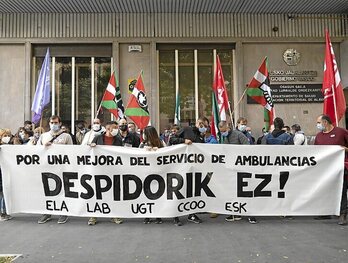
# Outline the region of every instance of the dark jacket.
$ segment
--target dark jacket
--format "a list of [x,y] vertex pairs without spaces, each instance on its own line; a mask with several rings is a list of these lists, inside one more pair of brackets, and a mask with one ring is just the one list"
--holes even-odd
[[132,146],[133,147],[138,148],[140,144],[140,140],[139,136],[134,133],[128,132],[126,136],[126,137],[121,136],[121,135],[119,132],[115,137],[121,142],[121,146],[125,146],[127,144]]
[[190,140],[194,143],[205,143],[205,139],[203,134],[202,136],[197,127],[191,127],[187,126],[189,127],[185,127],[178,131],[178,132],[175,136],[171,136],[170,141],[170,145],[185,143],[185,139],[189,139]]
[[264,137],[262,140],[262,144],[279,145],[294,145],[292,137],[283,130],[274,129],[271,134],[270,133],[264,136]]
[[[96,143],[98,145],[105,145],[104,141],[104,137],[105,133],[102,134],[95,137],[94,138],[92,141],[92,143]],[[113,137],[113,141],[112,145],[115,146],[122,146],[122,141],[117,135]]]

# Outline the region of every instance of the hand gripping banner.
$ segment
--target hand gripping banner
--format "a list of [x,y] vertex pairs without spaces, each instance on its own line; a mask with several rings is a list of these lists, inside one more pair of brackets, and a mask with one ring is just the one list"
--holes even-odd
[[344,149],[338,146],[284,146],[216,145],[194,144],[165,147],[156,151],[113,146],[98,146],[94,147],[69,145],[35,146],[20,146],[12,145],[2,146],[0,152],[0,163],[2,171],[4,192],[8,213],[28,213],[51,214],[90,217],[171,217],[203,212],[252,216],[303,215],[328,215],[339,214],[344,168]]

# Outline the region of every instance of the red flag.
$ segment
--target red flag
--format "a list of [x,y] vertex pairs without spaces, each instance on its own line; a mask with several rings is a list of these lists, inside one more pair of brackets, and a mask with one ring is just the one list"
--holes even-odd
[[221,66],[220,60],[218,54],[216,57],[216,68],[213,85],[213,90],[215,94],[215,96],[217,100],[217,104],[219,111],[220,120],[222,121],[226,121],[226,112],[229,107],[228,102],[228,97]]
[[326,47],[325,54],[324,75],[322,88],[322,92],[324,96],[323,113],[330,117],[334,125],[337,125],[341,118],[345,115],[346,107],[346,103],[337,64],[332,46],[329,35],[328,31],[326,29]]
[[267,57],[266,57],[255,74],[253,78],[250,82],[248,86],[247,93],[251,98],[264,107],[264,116],[265,128],[268,130],[273,123],[274,117],[274,105],[271,92],[268,69],[267,68]]
[[143,130],[149,123],[150,118],[148,108],[148,103],[143,82],[142,79],[142,72],[139,76],[137,81],[132,91],[125,113],[126,116],[133,120],[133,121],[137,126],[140,130]]

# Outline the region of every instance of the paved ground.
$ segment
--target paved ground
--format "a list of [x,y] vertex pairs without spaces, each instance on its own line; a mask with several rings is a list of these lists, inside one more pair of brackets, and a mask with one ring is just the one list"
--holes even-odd
[[182,227],[175,227],[170,219],[165,219],[162,225],[151,224],[145,226],[140,219],[128,219],[121,225],[116,225],[103,218],[96,226],[88,226],[85,218],[72,218],[64,225],[58,225],[55,220],[42,225],[36,223],[38,217],[34,215],[17,215],[13,220],[6,222],[0,222],[0,254],[20,254],[24,256],[14,262],[18,263],[25,262],[127,262],[195,262],[199,263],[208,262],[278,262],[314,263],[348,262],[348,227],[337,226],[337,219],[319,221],[302,217],[291,220],[273,217],[269,218],[260,218],[259,224],[251,225],[245,220],[237,222],[224,222],[224,215],[212,220],[207,214],[201,216],[205,223],[198,225],[186,222]]

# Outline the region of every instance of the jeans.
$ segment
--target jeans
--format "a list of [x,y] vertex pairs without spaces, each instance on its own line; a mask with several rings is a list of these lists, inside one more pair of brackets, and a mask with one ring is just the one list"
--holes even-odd
[[6,210],[4,197],[3,192],[0,192],[0,213],[2,214],[6,214]]

